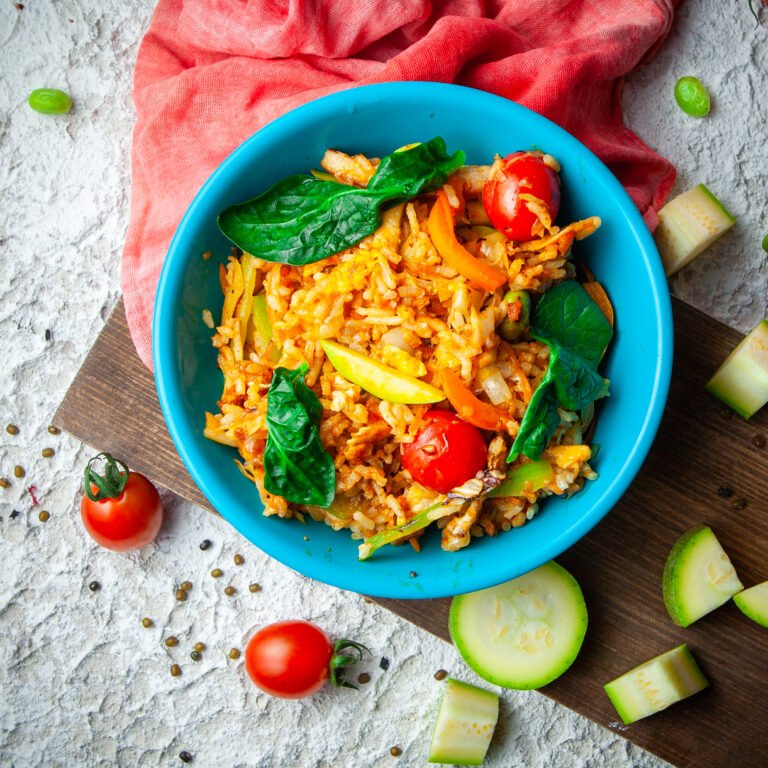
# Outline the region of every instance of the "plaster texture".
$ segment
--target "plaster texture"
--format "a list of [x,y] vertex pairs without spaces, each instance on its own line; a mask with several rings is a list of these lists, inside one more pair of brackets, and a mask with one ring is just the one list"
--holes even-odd
[[[127,556],[100,549],[83,532],[78,512],[82,468],[91,451],[67,435],[51,436],[45,428],[119,295],[119,260],[128,218],[130,141],[134,115],[130,94],[132,67],[153,3],[115,0],[29,0],[21,10],[6,0],[0,6],[0,334],[5,352],[0,379],[0,422],[19,425],[17,437],[0,430],[0,474],[12,482],[0,495],[0,766],[180,766],[179,751],[190,751],[195,765],[321,768],[423,766],[441,686],[432,677],[440,667],[465,680],[477,682],[450,646],[357,596],[310,581],[274,562],[209,513],[165,494],[167,517],[156,543]],[[735,230],[672,281],[673,290],[684,299],[745,332],[766,314],[768,268],[760,242],[768,227],[766,141],[768,77],[764,56],[768,17],[758,29],[745,4],[692,0],[684,4],[670,38],[655,60],[627,79],[624,100],[628,124],[679,167],[678,191],[705,180],[740,219]],[[360,666],[372,679],[357,692],[328,690],[302,702],[271,699],[250,685],[241,662],[227,658],[230,647],[243,648],[253,627],[291,616],[314,620],[335,636],[357,638],[372,648],[374,658]],[[490,768],[661,767],[661,761],[538,694],[506,691],[502,697],[502,718],[486,764]],[[671,94],[676,78],[696,73],[713,93],[714,110],[700,122],[680,113]],[[71,115],[48,117],[33,113],[24,103],[29,90],[43,86],[64,88],[76,102]],[[184,579],[194,583],[187,602],[176,603],[173,589]],[[198,663],[189,659],[192,645],[201,640],[207,647]],[[172,633],[181,641],[172,649],[161,642]],[[168,674],[174,661],[183,667],[180,678]],[[14,464],[26,468],[24,479],[13,478]],[[35,486],[40,507],[34,507],[28,487]],[[47,524],[37,519],[41,508],[51,512]],[[238,589],[231,599],[222,592],[229,583]],[[208,574],[216,566],[225,572],[217,581]],[[57,451],[50,459],[40,457],[45,446]],[[233,554],[242,553],[246,564],[235,566]],[[214,544],[203,552],[198,545],[206,537]],[[262,584],[260,593],[247,591],[252,581]],[[400,758],[389,755],[394,744],[403,749]],[[140,624],[145,615],[155,622],[148,630]],[[386,672],[378,666],[382,656],[391,662]]]

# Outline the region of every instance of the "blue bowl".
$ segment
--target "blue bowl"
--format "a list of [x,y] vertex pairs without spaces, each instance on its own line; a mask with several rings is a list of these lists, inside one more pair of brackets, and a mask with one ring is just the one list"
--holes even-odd
[[[158,285],[153,332],[155,375],[161,406],[174,442],[188,470],[211,504],[244,536],[268,554],[302,574],[336,586],[374,596],[394,598],[435,598],[480,589],[514,578],[559,555],[588,532],[617,502],[641,467],[658,428],[668,392],[673,348],[671,307],[666,280],[655,245],[637,209],[614,176],[587,148],[557,125],[519,105],[488,93],[453,85],[419,82],[402,82],[354,88],[316,100],[270,123],[235,150],[211,176],[189,207],[172,242]],[[357,560],[357,542],[323,524],[263,517],[258,491],[235,467],[236,451],[203,438],[205,411],[215,411],[222,383],[208,329],[200,317],[204,307],[219,315],[222,303],[217,270],[230,252],[230,243],[217,231],[216,215],[229,205],[254,196],[285,176],[317,167],[326,147],[381,156],[406,143],[428,140],[437,135],[444,137],[450,151],[465,149],[469,163],[489,163],[495,153],[504,154],[523,148],[540,148],[557,157],[562,166],[563,197],[559,222],[599,215],[604,223],[595,235],[575,245],[575,255],[589,265],[610,295],[617,313],[616,336],[601,369],[611,381],[611,397],[601,403],[594,442],[601,446],[595,465],[600,477],[568,501],[548,498],[535,518],[520,529],[473,541],[469,547],[454,553],[442,551],[436,530],[425,535],[421,554],[409,546],[385,547],[364,563]],[[209,260],[201,258],[204,250],[213,252]]]

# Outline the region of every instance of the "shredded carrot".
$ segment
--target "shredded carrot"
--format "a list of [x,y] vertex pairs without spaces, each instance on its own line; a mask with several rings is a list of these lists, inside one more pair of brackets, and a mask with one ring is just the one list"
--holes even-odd
[[532,389],[530,383],[520,362],[513,350],[510,349],[509,354],[509,360],[514,370],[515,375],[520,385],[520,389],[523,399],[526,404],[530,403],[532,396]]

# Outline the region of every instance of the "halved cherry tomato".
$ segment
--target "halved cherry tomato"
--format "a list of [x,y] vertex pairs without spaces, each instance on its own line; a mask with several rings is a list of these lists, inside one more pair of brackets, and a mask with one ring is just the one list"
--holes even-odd
[[537,215],[528,208],[528,201],[521,195],[530,195],[540,200],[546,208],[552,221],[557,217],[560,201],[560,182],[556,173],[543,161],[541,152],[517,152],[507,156],[502,162],[501,167],[495,166],[484,186],[482,199],[485,210],[495,228],[502,232],[508,239],[516,241],[526,241],[532,238],[532,227],[538,220]]
[[[103,547],[117,551],[124,551],[141,547],[154,540],[161,526],[163,514],[162,505],[157,488],[144,476],[135,472],[130,472],[125,465],[107,454],[101,454],[89,462],[86,472],[86,492],[81,501],[81,515],[85,529],[94,540]],[[96,474],[91,465],[102,457],[106,463],[104,476]]]
[[[253,636],[246,647],[245,660],[246,671],[257,686],[270,695],[281,698],[303,698],[320,690],[330,678],[335,686],[356,687],[343,680],[343,669],[361,660],[366,647],[352,641],[342,639],[333,645],[328,636],[322,629],[307,621],[292,620],[279,622],[263,627]],[[352,648],[356,655],[347,655],[340,652],[347,648]]]
[[448,410],[431,409],[424,415],[424,425],[411,443],[402,443],[402,466],[409,471],[415,481],[440,493],[446,493],[473,477],[487,465],[487,447],[480,431]]

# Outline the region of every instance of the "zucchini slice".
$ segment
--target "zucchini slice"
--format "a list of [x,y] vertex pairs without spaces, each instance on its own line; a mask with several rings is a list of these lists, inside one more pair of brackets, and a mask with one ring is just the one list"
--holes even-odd
[[636,667],[603,687],[625,725],[654,714],[706,688],[710,684],[699,668],[687,645],[683,644]]
[[698,525],[680,537],[674,545],[666,561],[663,574],[663,599],[668,612],[674,623],[679,626],[686,627],[722,605],[743,589],[732,563],[709,526]]
[[671,276],[685,266],[733,226],[736,220],[720,201],[716,198],[704,184],[700,184],[670,201],[658,213],[659,223],[654,235],[667,275]]
[[496,694],[448,677],[446,684],[446,689],[438,713],[429,750],[429,762],[463,765],[482,765],[498,719],[499,707],[499,698]]
[[492,683],[511,689],[533,689],[547,685],[566,671],[579,653],[586,631],[588,621],[587,610],[580,587],[571,574],[552,561],[520,577],[497,586],[455,597],[450,605],[449,628],[451,637],[462,658],[479,676]]
[[768,402],[768,320],[764,319],[744,338],[718,369],[706,385],[706,389],[742,416],[747,419]]
[[739,609],[748,617],[762,626],[768,628],[768,580],[734,595],[733,599]]

